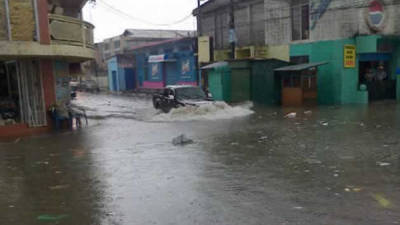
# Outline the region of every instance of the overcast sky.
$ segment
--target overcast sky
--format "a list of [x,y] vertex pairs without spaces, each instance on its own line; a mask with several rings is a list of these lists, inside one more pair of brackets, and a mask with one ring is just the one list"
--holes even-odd
[[[181,29],[196,30],[196,20],[193,16],[188,17],[197,5],[197,0],[97,0],[97,4],[87,4],[83,11],[85,20],[95,25],[95,41],[98,42],[110,37],[122,34],[124,30],[129,28],[140,29]],[[162,26],[159,24],[171,24],[184,18],[189,18],[182,22],[169,26]],[[114,10],[109,7],[112,6]]]

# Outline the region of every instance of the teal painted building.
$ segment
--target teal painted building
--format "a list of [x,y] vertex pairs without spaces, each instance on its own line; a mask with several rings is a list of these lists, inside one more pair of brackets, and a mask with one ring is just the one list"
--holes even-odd
[[[327,62],[328,64],[319,67],[317,80],[318,90],[318,104],[367,104],[373,100],[395,99],[400,100],[400,30],[396,24],[400,21],[400,6],[392,1],[374,0],[347,1],[343,0],[298,0],[277,2],[272,0],[265,0],[266,10],[275,12],[272,14],[266,14],[266,28],[270,32],[266,32],[266,45],[271,46],[277,46],[288,45],[290,60],[293,64]],[[345,50],[348,46],[355,49],[355,58],[349,61],[345,56]],[[346,63],[354,64],[346,67]]]

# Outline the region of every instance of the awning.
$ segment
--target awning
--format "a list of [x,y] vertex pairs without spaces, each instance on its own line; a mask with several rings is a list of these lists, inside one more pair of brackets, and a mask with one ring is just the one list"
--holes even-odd
[[224,67],[228,66],[228,62],[227,62],[221,61],[223,62],[218,62],[210,64],[201,68],[202,69],[211,69]]
[[275,71],[279,72],[288,71],[299,71],[306,70],[311,68],[316,67],[323,65],[328,64],[327,62],[319,62],[317,63],[311,63],[295,65],[282,67],[274,70]]
[[176,62],[176,59],[169,59],[167,55],[161,54],[163,55],[153,55],[149,56],[149,58],[148,62],[151,63],[168,62]]

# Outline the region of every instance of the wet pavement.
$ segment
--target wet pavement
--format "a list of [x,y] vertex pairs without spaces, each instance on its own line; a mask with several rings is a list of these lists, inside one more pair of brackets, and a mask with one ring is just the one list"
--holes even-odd
[[[200,112],[188,110],[185,121],[173,120],[186,112],[161,117],[152,108],[148,99],[127,97],[81,95],[77,104],[87,107],[91,126],[80,130],[20,139],[0,145],[0,224],[42,224],[139,225],[156,224],[167,225],[208,224],[239,225],[243,224],[300,225],[341,225],[358,224],[367,225],[400,224],[400,106],[392,102],[373,103],[369,106],[326,106],[309,109],[284,109],[272,107],[253,106],[254,113],[249,113],[250,104],[222,109],[231,116],[222,117],[220,112],[210,109]],[[176,147],[170,142],[181,133],[194,140],[194,144]],[[284,116],[293,112],[298,113],[290,118]]]

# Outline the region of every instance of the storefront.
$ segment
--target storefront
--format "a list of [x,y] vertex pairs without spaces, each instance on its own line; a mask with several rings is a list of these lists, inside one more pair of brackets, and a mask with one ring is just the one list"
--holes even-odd
[[198,68],[196,56],[196,48],[197,38],[184,38],[180,39],[173,39],[159,43],[150,44],[142,47],[137,47],[134,53],[136,66],[135,71],[137,75],[139,87],[143,89],[157,89],[162,88],[168,85],[191,85],[195,86],[198,85]]
[[[48,92],[54,89],[54,80],[47,76],[50,72],[47,62],[30,59],[25,60],[11,61],[0,61],[0,138],[27,135],[48,130],[48,120],[46,110],[46,106],[52,102],[54,93]],[[47,93],[45,91],[44,84],[47,88]]]
[[279,77],[281,81],[281,102],[282,106],[288,107],[303,106],[312,106],[317,105],[318,95],[318,87],[317,83],[318,77],[318,67],[328,63],[323,62],[318,63],[311,63],[288,66],[276,69],[275,70],[275,76]]
[[31,127],[42,127],[47,125],[45,105],[44,100],[42,80],[39,67],[39,62],[34,60],[24,60],[22,61],[18,61],[0,62],[0,78],[2,86],[0,92],[0,126],[12,126],[20,124],[25,124]]

